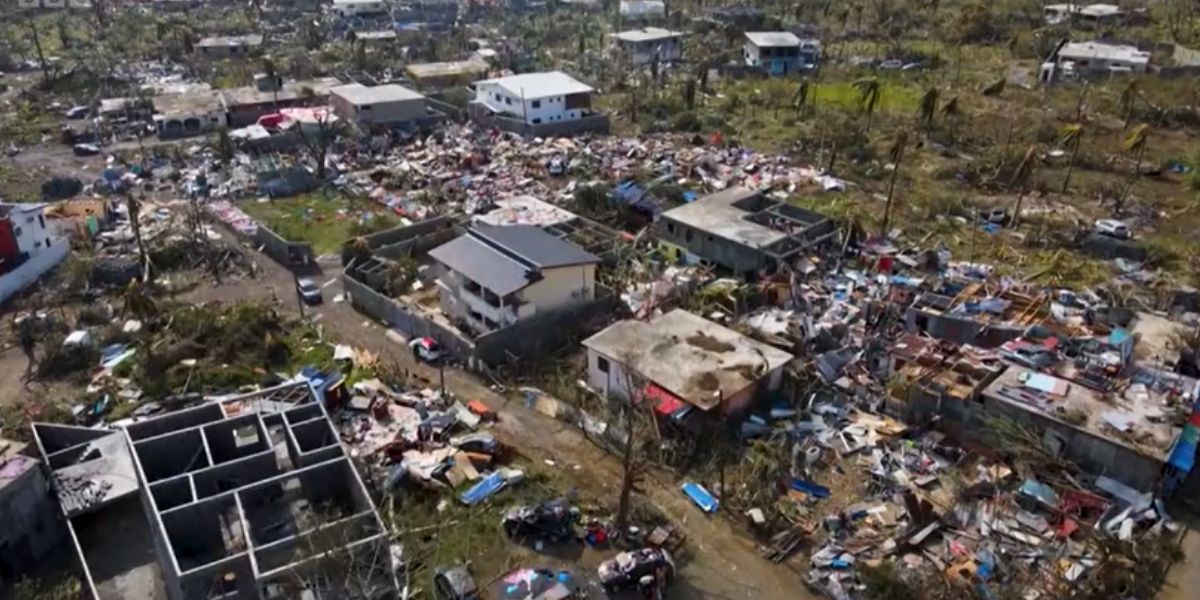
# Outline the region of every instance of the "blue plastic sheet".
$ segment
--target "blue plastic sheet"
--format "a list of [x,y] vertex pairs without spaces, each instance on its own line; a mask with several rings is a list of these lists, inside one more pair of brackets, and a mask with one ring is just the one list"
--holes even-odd
[[483,501],[500,490],[504,487],[504,479],[499,472],[494,472],[489,475],[477,483],[461,495],[461,499],[464,504],[470,505],[474,505]]
[[714,497],[702,486],[696,483],[688,482],[681,486],[682,491],[698,506],[704,511],[708,513],[714,513],[718,510],[719,501]]

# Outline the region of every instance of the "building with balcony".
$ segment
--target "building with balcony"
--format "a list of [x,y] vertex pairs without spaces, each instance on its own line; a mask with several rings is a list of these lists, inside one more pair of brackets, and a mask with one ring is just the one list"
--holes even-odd
[[772,76],[785,75],[815,68],[820,54],[820,40],[810,39],[803,39],[790,32],[782,31],[780,32],[749,32],[745,33],[744,56],[746,66],[760,68]]
[[641,28],[608,35],[618,56],[627,61],[631,66],[646,66],[655,62],[668,63],[681,60],[684,33],[656,27]]
[[560,71],[549,72],[528,73],[474,82],[475,98],[468,107],[472,118],[485,125],[537,136],[562,135],[586,131],[606,131],[609,124],[607,117],[593,109],[592,100],[595,89]]
[[479,332],[490,332],[538,315],[571,308],[588,303],[595,298],[595,270],[600,258],[535,226],[529,225],[494,226],[480,223],[475,225],[463,235],[432,250],[428,255],[445,268],[438,280],[441,310],[446,316]]

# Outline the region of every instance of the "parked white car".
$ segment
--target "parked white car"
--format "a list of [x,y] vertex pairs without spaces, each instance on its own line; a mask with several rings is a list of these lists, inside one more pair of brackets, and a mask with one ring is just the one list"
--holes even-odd
[[1094,225],[1094,232],[1121,239],[1127,239],[1131,237],[1131,232],[1128,226],[1124,222],[1113,219],[1102,219],[1096,221]]

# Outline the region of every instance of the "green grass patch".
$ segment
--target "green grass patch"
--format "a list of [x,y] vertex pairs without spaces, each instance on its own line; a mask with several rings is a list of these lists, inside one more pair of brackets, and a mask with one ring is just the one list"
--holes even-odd
[[265,202],[251,201],[241,206],[245,212],[287,240],[310,242],[317,254],[338,253],[347,240],[393,227],[400,223],[399,219],[381,206],[367,200],[352,200],[344,195],[336,194],[325,195],[319,192],[286,199],[276,199]]

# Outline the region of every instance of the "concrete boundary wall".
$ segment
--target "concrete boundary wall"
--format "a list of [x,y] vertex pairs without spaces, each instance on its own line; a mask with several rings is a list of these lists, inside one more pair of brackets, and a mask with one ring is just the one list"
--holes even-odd
[[343,275],[343,284],[351,303],[356,309],[382,323],[409,339],[428,336],[438,341],[446,353],[455,359],[474,367],[480,363],[492,365],[515,359],[535,356],[553,351],[571,339],[597,330],[609,322],[620,302],[617,296],[601,286],[597,286],[597,297],[592,302],[558,311],[542,314],[471,340],[454,330],[423,316],[403,303],[378,292],[346,271]]
[[310,243],[304,242],[293,242],[283,238],[259,222],[256,234],[253,240],[256,246],[261,247],[262,251],[280,264],[286,267],[311,265],[315,263],[315,253]]

